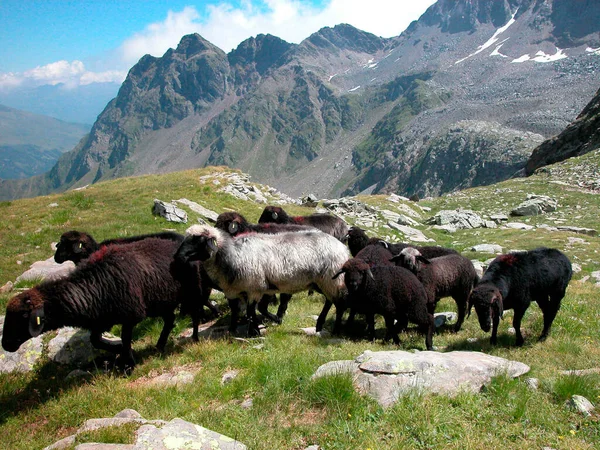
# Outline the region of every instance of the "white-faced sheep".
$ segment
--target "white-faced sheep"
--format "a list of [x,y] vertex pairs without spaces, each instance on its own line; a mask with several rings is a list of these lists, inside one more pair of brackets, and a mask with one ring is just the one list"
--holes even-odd
[[[120,362],[126,368],[135,366],[131,346],[133,327],[146,317],[162,317],[164,325],[156,346],[159,350],[163,351],[170,332],[173,328],[176,308],[188,294],[172,273],[173,256],[179,246],[177,242],[161,239],[145,239],[134,243],[107,246],[94,253],[65,278],[44,282],[12,298],[7,306],[2,339],[2,345],[5,350],[15,352],[23,342],[44,332],[66,326],[80,327],[91,331],[91,342],[95,347],[120,354]],[[121,344],[111,344],[103,340],[101,334],[122,323]]]
[[268,223],[293,224],[313,227],[333,236],[342,242],[345,242],[348,234],[348,226],[341,218],[328,214],[320,214],[318,213],[305,216],[289,216],[283,208],[274,206],[266,206],[259,219],[258,223]]
[[[282,232],[305,231],[313,227],[289,224],[266,223],[252,224],[247,221],[244,216],[236,212],[227,212],[219,214],[217,218],[215,227],[224,231],[233,237],[246,233],[252,232],[269,234],[273,234]],[[291,295],[289,294],[281,293],[279,305],[276,316],[268,311],[268,305],[276,300],[275,295],[265,295],[258,303],[257,307],[260,313],[277,323],[281,323],[286,312]],[[231,308],[237,308],[239,302],[231,302]],[[239,314],[236,311],[235,315]]]
[[569,260],[560,250],[549,248],[538,248],[525,252],[518,252],[501,255],[494,259],[473,291],[470,300],[469,312],[474,305],[481,328],[487,333],[492,326],[491,344],[497,344],[497,327],[505,309],[514,309],[513,327],[516,331],[516,345],[521,346],[525,342],[521,332],[521,320],[532,300],[537,302],[543,314],[544,328],[539,338],[540,342],[546,339],[554,319],[559,309],[572,275],[572,268]]
[[[367,315],[369,321],[373,320],[374,313],[383,315],[386,325],[386,340],[393,337],[394,343],[399,344],[398,331],[406,326],[408,321],[418,324],[420,329],[426,333],[425,345],[428,350],[432,350],[432,338],[434,326],[433,316],[427,310],[427,298],[424,288],[415,275],[402,267],[390,266],[376,266],[371,268],[367,263],[357,258],[353,258],[345,263],[340,271],[334,276],[345,275],[345,284],[348,290],[348,304],[355,311]],[[374,322],[369,327],[369,338],[374,339]]]
[[423,257],[416,248],[407,247],[402,250],[399,255],[393,256],[392,261],[414,273],[424,286],[428,300],[428,311],[433,315],[437,303],[441,298],[450,296],[456,301],[458,314],[458,318],[454,328],[455,333],[459,331],[465,318],[470,295],[479,278],[470,260],[459,254],[451,254],[429,259]]
[[[62,234],[54,256],[55,261],[60,264],[68,260],[72,261],[77,265],[86,259],[93,253],[103,247],[110,245],[131,243],[150,238],[170,240],[178,244],[183,243],[184,235],[173,232],[162,232],[110,239],[97,243],[89,233],[72,230]],[[211,292],[210,281],[200,263],[194,263],[187,267],[183,265],[178,265],[175,275],[179,277],[181,282],[189,283],[189,289],[198,291],[199,298],[195,299],[190,299],[190,303],[182,305],[183,313],[190,313],[193,317],[195,308],[200,315],[201,320],[205,320],[203,305],[208,307],[215,316],[221,315],[218,307],[211,302],[209,297]],[[194,326],[193,338],[197,341],[197,326]]]
[[[331,236],[316,230],[297,232],[287,232],[270,235],[252,233],[233,238],[221,230],[213,227],[196,225],[188,228],[186,238],[175,256],[183,261],[198,260],[203,261],[204,266],[212,280],[218,285],[228,299],[234,299],[244,297],[248,299],[248,316],[251,334],[258,331],[254,312],[255,304],[263,295],[281,292],[291,294],[314,287],[326,297],[326,303],[316,324],[322,328],[328,311],[332,304],[336,304],[336,325],[333,330],[338,331],[344,309],[345,290],[341,279],[332,280],[332,276],[338,271],[349,256],[346,246]],[[232,315],[231,330],[236,330],[237,318]]]

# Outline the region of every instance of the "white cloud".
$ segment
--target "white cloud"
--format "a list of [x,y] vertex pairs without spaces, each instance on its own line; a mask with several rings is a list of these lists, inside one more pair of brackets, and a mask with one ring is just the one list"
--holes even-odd
[[145,54],[161,57],[167,49],[176,47],[183,35],[197,33],[227,52],[238,46],[243,40],[261,33],[275,35],[289,42],[298,43],[322,27],[348,23],[362,30],[384,37],[396,36],[406,29],[412,20],[416,20],[436,0],[370,0],[367,5],[363,0],[330,0],[324,8],[317,9],[298,0],[245,0],[237,8],[226,2],[207,6],[202,15],[193,7],[187,7],[179,12],[169,11],[165,21],[148,25],[146,29],[126,40],[120,49],[123,62],[131,66]]
[[86,70],[83,62],[76,60],[70,62],[62,60],[42,66],[38,66],[22,73],[10,73],[0,74],[0,88],[8,89],[20,86],[34,86],[63,84],[69,88],[99,82],[114,82],[121,83],[125,78],[127,72],[121,71],[91,72]]

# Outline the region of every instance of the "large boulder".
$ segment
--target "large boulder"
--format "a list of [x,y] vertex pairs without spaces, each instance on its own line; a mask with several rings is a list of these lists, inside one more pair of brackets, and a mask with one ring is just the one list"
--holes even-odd
[[446,353],[427,351],[414,353],[405,351],[384,351],[378,352],[366,351],[353,361],[334,361],[321,366],[313,376],[315,378],[333,374],[348,373],[352,375],[356,390],[372,397],[383,407],[388,407],[395,403],[399,397],[414,390],[453,396],[463,391],[478,392],[496,376],[505,374],[511,377],[516,377],[526,373],[531,369],[522,363],[478,352],[455,351]]
[[457,210],[444,210],[440,211],[426,222],[428,224],[442,226],[451,226],[455,229],[468,229],[484,227],[486,226],[485,220],[471,210],[464,210],[461,209]]
[[543,195],[528,194],[527,199],[511,211],[511,216],[531,216],[540,215],[549,212],[556,211],[558,204],[557,200]]

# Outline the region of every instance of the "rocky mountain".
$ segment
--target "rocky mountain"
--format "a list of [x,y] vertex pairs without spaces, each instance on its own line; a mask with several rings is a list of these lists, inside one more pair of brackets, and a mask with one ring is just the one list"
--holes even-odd
[[269,34],[250,38],[228,55],[198,35],[184,36],[179,45],[160,58],[145,56],[132,68],[118,95],[99,116],[87,140],[63,157],[46,176],[17,183],[0,183],[0,195],[5,198],[61,190],[112,177],[165,172],[220,163],[249,172],[253,178],[296,195],[310,192],[322,197],[361,192],[393,192],[423,196],[502,180],[522,171],[534,147],[567,127],[597,90],[600,59],[600,2],[585,0],[439,0],[397,38],[383,39],[345,24],[321,30],[295,46]]
[[540,145],[534,149],[526,165],[526,174],[530,175],[538,168],[576,156],[582,155],[594,150],[600,148],[600,89],[593,99],[584,109],[578,117],[562,132],[558,135],[545,141]]
[[71,150],[77,143],[89,130],[90,126],[81,124],[65,122],[49,117],[15,109],[0,105],[0,179],[12,179],[28,177],[46,172],[52,168],[62,153]]

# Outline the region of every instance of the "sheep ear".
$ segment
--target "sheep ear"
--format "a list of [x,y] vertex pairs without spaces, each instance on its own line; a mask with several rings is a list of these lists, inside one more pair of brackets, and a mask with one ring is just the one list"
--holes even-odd
[[430,264],[430,261],[426,258],[421,255],[417,255],[419,256],[416,256],[416,260],[417,260],[425,264]]
[[32,311],[29,320],[29,332],[32,337],[37,337],[42,333],[44,326],[45,320],[45,316],[43,307]]
[[390,262],[395,262],[399,260],[400,260],[402,255],[400,254],[396,254],[398,255],[393,255],[392,258],[389,259]]
[[345,273],[345,270],[342,269],[331,278],[334,279],[338,278],[341,274]]
[[497,315],[503,320],[503,304],[502,297],[500,296],[495,296],[492,300],[492,306],[494,309]]
[[231,234],[235,234],[238,230],[238,223],[236,222],[231,222],[228,226],[228,232]]

